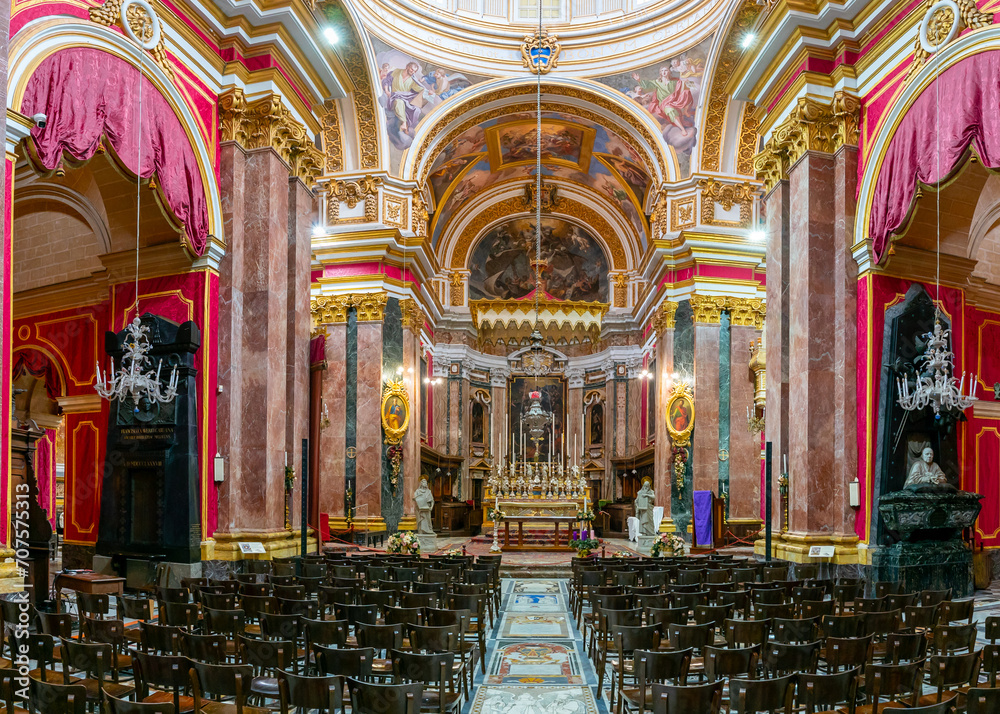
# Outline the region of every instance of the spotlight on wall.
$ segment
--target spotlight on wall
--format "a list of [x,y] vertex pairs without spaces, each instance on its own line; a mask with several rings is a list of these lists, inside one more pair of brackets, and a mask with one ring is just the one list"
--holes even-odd
[[749,48],[755,40],[755,35],[752,33],[747,33],[743,38],[741,42],[741,48],[745,49]]
[[749,240],[753,242],[760,243],[765,241],[766,235],[764,231],[760,230],[752,230],[749,235]]
[[325,231],[322,225],[318,224],[315,224],[312,229],[312,237],[319,237],[325,235]]
[[326,27],[323,32],[326,40],[329,44],[334,45],[338,43],[340,39],[340,35],[336,29],[332,27]]

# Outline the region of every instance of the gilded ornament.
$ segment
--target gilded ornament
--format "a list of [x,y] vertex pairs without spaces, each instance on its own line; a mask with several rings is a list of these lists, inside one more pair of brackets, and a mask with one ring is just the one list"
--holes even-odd
[[762,298],[726,297],[724,309],[730,314],[730,325],[735,326],[746,326],[753,327],[758,330],[763,329],[764,320],[766,316],[766,306]]
[[406,433],[410,417],[410,410],[408,393],[404,381],[400,380],[390,380],[384,385],[381,406],[381,419],[385,437],[385,443],[389,445],[396,445],[401,443]]
[[[738,184],[723,183],[710,178],[699,180],[698,185],[701,190],[701,218],[703,225],[748,228],[751,224],[754,189],[748,181]],[[740,208],[740,217],[739,221],[724,220],[715,218],[715,203],[721,204],[725,211],[731,210],[734,205],[738,204]]]
[[338,109],[337,100],[328,98],[324,103],[324,112],[322,118],[322,128],[323,146],[325,157],[325,167],[326,173],[335,173],[343,170],[344,166],[343,157],[343,140]]
[[340,220],[340,204],[344,203],[351,209],[355,208],[359,202],[364,201],[365,217],[365,222],[376,222],[378,218],[378,207],[377,202],[378,190],[384,181],[380,176],[364,176],[353,180],[332,180],[329,184],[327,219],[331,224]]
[[975,0],[926,0],[925,12],[919,27],[915,43],[913,59],[904,78],[904,84],[910,81],[926,63],[930,56],[955,40],[963,30],[969,28],[976,30],[992,25],[1000,18],[1000,14],[983,13],[979,10]]
[[706,296],[697,294],[690,297],[690,303],[693,313],[693,319],[695,323],[716,324],[720,323],[722,310],[726,307],[726,302],[727,298],[723,296]]
[[650,218],[650,227],[651,237],[654,241],[659,239],[668,231],[668,192],[662,189],[658,194]]
[[426,320],[426,316],[418,301],[412,298],[407,298],[400,301],[401,315],[401,319],[403,327],[418,335],[425,325]]
[[536,74],[546,74],[558,65],[558,58],[561,51],[561,46],[556,36],[548,33],[543,34],[544,30],[540,28],[533,33],[524,37],[521,46],[522,61],[525,68]]
[[612,275],[614,304],[615,308],[622,308],[627,307],[628,275],[620,273]]
[[451,306],[459,306],[463,305],[464,301],[465,275],[460,272],[452,272],[450,279],[450,290]]
[[397,227],[405,230],[408,226],[407,208],[405,199],[398,197],[384,194],[382,203],[383,223],[387,225]]
[[102,5],[89,8],[89,16],[91,21],[110,27],[117,26],[135,43],[152,55],[154,60],[171,80],[175,79],[174,70],[168,59],[162,28],[162,24],[155,10],[147,0],[106,0]]
[[660,336],[668,329],[673,329],[675,326],[675,316],[679,303],[672,301],[664,301],[654,314],[652,322],[652,326],[657,335]]
[[427,207],[427,203],[424,198],[423,191],[419,189],[413,189],[411,205],[411,231],[418,237],[425,238],[427,234],[428,223],[430,215]]
[[336,295],[334,296],[321,296],[311,300],[311,312],[313,325],[317,326],[329,324],[346,323],[348,316],[348,310],[351,305],[351,298],[347,295]]
[[755,174],[754,167],[754,159],[759,142],[759,122],[754,115],[755,107],[753,103],[747,102],[744,106],[741,123],[740,134],[737,152],[737,161],[736,168],[737,174],[753,176]]
[[384,292],[375,293],[352,294],[351,303],[355,308],[358,322],[381,322],[384,317],[384,310],[387,303],[388,295]]
[[691,196],[673,201],[671,207],[671,229],[676,231],[696,225],[695,214],[695,197]]

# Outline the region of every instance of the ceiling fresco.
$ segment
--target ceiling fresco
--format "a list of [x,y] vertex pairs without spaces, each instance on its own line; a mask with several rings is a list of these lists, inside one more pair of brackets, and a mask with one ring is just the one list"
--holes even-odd
[[673,150],[677,158],[681,177],[688,177],[692,171],[691,158],[698,141],[697,124],[702,95],[705,65],[713,38],[707,38],[692,48],[675,56],[638,70],[602,77],[598,81],[620,92],[654,117],[659,125],[664,140]]
[[[543,272],[544,292],[554,299],[593,302],[608,302],[608,260],[600,243],[585,229],[558,217],[543,217],[541,223],[541,257],[547,264]],[[481,238],[471,252],[469,285],[470,299],[517,299],[527,297],[535,288],[534,275],[530,261],[536,250],[534,220],[525,218],[507,221],[494,227]]]
[[[542,126],[542,175],[594,190],[618,208],[644,243],[647,229],[643,206],[652,183],[637,151],[616,133],[600,125],[567,112],[544,112]],[[530,113],[522,113],[489,120],[466,131],[440,153],[431,169],[429,180],[436,208],[431,241],[436,245],[450,217],[455,215],[478,194],[502,182],[520,180],[527,181],[535,176],[537,163],[536,150],[537,117]]]

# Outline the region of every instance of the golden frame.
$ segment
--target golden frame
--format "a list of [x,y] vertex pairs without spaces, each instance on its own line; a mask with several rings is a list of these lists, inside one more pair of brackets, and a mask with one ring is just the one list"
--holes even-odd
[[[667,400],[664,415],[669,435],[676,446],[687,446],[690,442],[690,436],[693,430],[695,422],[695,405],[691,388],[685,384],[676,384]],[[672,422],[670,415],[677,404],[684,404],[688,412],[687,422],[680,428]]]
[[[491,172],[496,172],[505,168],[517,166],[536,166],[536,159],[524,159],[512,161],[504,161],[501,154],[500,137],[500,131],[517,127],[527,127],[533,130],[537,128],[537,120],[517,120],[489,127],[485,131],[488,158]],[[579,160],[575,162],[560,158],[543,158],[543,163],[566,166],[584,172],[588,171],[596,137],[596,129],[563,119],[542,117],[543,132],[546,124],[557,125],[580,131],[582,135]]]
[[[404,437],[408,428],[410,417],[410,408],[408,394],[404,382],[400,380],[390,380],[384,385],[380,410],[381,421],[385,436],[385,443],[392,445],[399,444]],[[390,405],[394,407],[398,405],[402,407],[403,415],[401,422],[395,412],[389,413],[387,409]]]

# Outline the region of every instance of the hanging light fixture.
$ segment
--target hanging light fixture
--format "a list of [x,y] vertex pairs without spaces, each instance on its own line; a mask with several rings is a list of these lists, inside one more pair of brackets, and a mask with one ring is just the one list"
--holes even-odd
[[141,200],[141,149],[142,93],[144,74],[142,48],[139,54],[138,120],[137,163],[136,169],[137,183],[135,296],[134,306],[137,315],[126,328],[126,333],[120,371],[116,373],[112,358],[110,378],[100,368],[99,363],[95,365],[95,391],[103,398],[109,401],[131,399],[134,413],[138,413],[141,399],[150,404],[171,402],[176,397],[178,380],[176,364],[173,368],[166,388],[160,380],[162,358],[153,372],[152,361],[148,354],[152,347],[149,338],[149,327],[142,324],[138,311],[139,295],[140,206]]
[[924,353],[914,360],[914,365],[921,365],[923,370],[914,375],[915,389],[910,390],[908,374],[897,378],[898,404],[905,411],[918,411],[932,406],[936,418],[940,417],[941,411],[966,410],[978,400],[975,394],[978,375],[972,375],[966,393],[964,371],[960,382],[954,378],[954,355],[949,346],[951,329],[943,329],[940,319],[940,195],[941,188],[940,141],[940,62],[938,61],[935,80],[936,98],[936,145],[938,188],[936,192],[936,246],[935,311],[933,331],[922,335],[927,341]]

